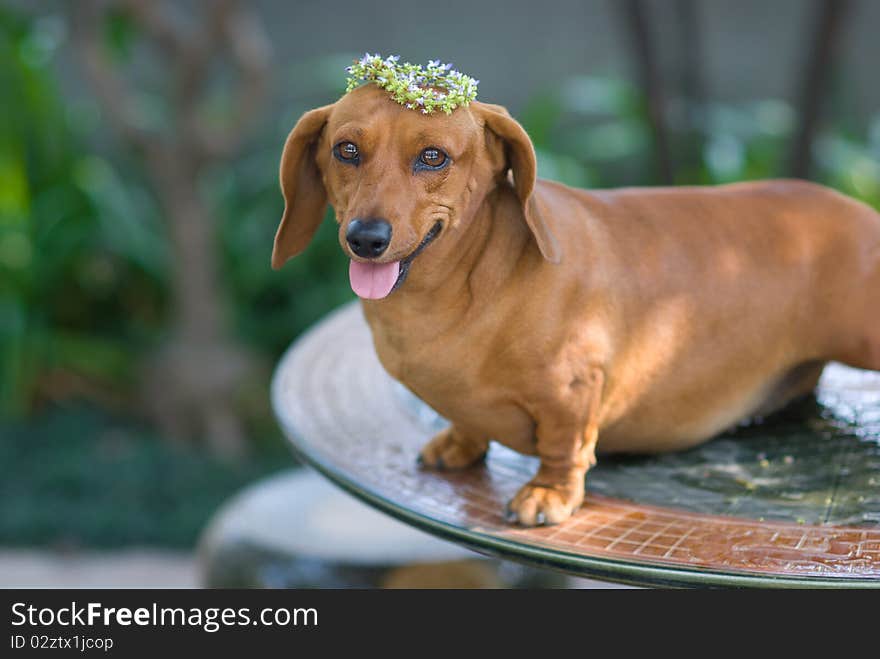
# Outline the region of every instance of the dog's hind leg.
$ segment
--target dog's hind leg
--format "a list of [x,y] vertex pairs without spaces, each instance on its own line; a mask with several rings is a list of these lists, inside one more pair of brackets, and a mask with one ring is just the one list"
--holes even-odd
[[865,291],[867,299],[865,305],[866,317],[864,323],[864,350],[862,368],[880,371],[880,246],[875,250],[876,260],[873,276],[869,280]]
[[850,323],[845,349],[834,358],[852,367],[880,371],[880,244],[871,253],[871,274],[852,291],[853,305],[852,316],[856,319]]
[[858,344],[856,349],[851,351],[844,357],[839,360],[850,366],[857,368],[880,371],[880,317],[874,325],[865,329],[864,334],[858,340]]
[[785,373],[772,389],[758,409],[753,413],[752,417],[766,417],[784,408],[796,400],[806,397],[813,393],[826,364],[824,361],[810,361],[799,364]]

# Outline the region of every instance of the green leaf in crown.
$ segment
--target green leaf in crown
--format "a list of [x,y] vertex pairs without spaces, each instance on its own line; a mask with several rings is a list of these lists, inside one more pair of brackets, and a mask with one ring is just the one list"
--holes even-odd
[[430,60],[426,67],[409,63],[399,63],[399,56],[390,56],[384,59],[378,54],[372,55],[368,53],[345,69],[348,74],[346,92],[353,90],[364,82],[371,82],[390,92],[392,99],[410,109],[420,111],[424,114],[431,114],[438,109],[449,115],[458,106],[466,106],[476,98],[479,81],[453,69],[451,64],[443,64],[438,60]]

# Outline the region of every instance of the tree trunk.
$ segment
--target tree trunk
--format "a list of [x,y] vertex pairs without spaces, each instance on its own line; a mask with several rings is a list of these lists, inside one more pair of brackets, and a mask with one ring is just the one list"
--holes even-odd
[[177,153],[163,155],[162,160],[150,167],[165,213],[172,247],[172,274],[173,308],[170,336],[147,369],[146,390],[147,404],[164,432],[173,438],[203,436],[219,456],[229,459],[242,455],[245,449],[242,427],[234,408],[236,386],[246,374],[250,361],[245,353],[232,342],[224,329],[227,325],[218,278],[217,251],[210,214],[198,193],[198,169]]

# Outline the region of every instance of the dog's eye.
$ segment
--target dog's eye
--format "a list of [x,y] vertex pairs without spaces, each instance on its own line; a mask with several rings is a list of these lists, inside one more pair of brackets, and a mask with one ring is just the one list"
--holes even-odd
[[352,163],[356,164],[359,159],[359,151],[357,146],[351,142],[341,142],[334,147],[333,151],[336,158],[344,162]]
[[432,169],[436,169],[441,167],[447,162],[447,155],[439,149],[432,147],[430,147],[423,150],[420,155],[419,160],[420,164]]

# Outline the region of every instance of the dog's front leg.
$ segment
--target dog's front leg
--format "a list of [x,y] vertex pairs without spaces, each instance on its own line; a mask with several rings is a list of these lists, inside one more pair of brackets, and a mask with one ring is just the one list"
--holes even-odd
[[489,440],[476,434],[467,432],[457,425],[452,425],[439,433],[424,446],[418,458],[419,463],[425,467],[439,469],[457,469],[466,467],[483,459],[488,451]]
[[601,368],[593,368],[587,377],[571,387],[576,390],[533,411],[536,420],[537,450],[541,463],[536,476],[518,492],[508,505],[507,520],[527,526],[559,523],[570,517],[582,503],[584,496],[584,478],[587,470],[596,463],[595,450],[598,434],[598,422],[604,378]]

